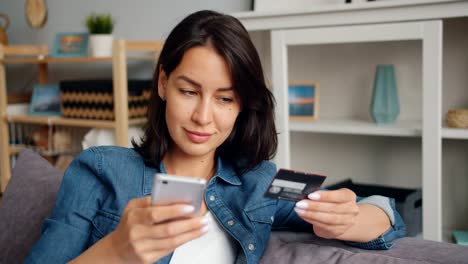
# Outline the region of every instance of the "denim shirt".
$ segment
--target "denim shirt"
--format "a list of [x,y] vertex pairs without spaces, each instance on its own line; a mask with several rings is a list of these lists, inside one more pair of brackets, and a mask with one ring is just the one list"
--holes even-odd
[[[151,195],[153,176],[156,172],[166,172],[162,163],[159,169],[145,165],[143,158],[132,149],[117,147],[95,147],[84,151],[71,163],[64,176],[52,215],[44,221],[41,238],[37,241],[24,263],[64,263],[73,259],[114,230],[118,225],[124,208],[131,199]],[[238,242],[239,247],[236,263],[258,263],[266,247],[272,230],[289,230],[313,232],[312,226],[300,218],[294,211],[295,203],[262,197],[277,170],[273,163],[265,161],[255,168],[239,176],[231,165],[218,158],[215,176],[209,181],[205,194],[205,201],[209,210],[229,235]],[[392,220],[392,227],[378,238],[367,243],[350,243],[351,245],[368,249],[388,249],[394,239],[405,235],[405,226],[395,207],[394,200],[385,198],[391,211],[385,210]],[[172,253],[156,263],[169,263]]]

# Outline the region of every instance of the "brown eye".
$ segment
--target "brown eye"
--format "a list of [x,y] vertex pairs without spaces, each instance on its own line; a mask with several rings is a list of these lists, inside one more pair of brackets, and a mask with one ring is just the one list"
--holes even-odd
[[192,96],[196,95],[196,91],[185,89],[180,89],[180,92],[185,95]]
[[222,97],[220,100],[225,103],[228,103],[233,102],[233,99],[228,97]]

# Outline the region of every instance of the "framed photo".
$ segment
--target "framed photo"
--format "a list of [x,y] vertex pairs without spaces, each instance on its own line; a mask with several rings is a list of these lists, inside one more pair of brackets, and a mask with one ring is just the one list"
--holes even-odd
[[289,84],[288,90],[289,104],[289,116],[290,120],[303,121],[316,120],[318,117],[318,108],[319,88],[317,82],[304,82],[302,83],[293,83]]
[[58,85],[52,84],[47,85],[34,85],[30,105],[30,115],[49,116],[61,116],[60,90]]
[[53,57],[81,57],[88,56],[88,51],[89,33],[59,33],[55,35],[55,36],[52,54]]

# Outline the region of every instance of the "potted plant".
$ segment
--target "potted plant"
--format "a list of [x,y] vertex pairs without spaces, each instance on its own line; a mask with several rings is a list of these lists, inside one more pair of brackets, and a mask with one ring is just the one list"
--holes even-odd
[[89,37],[90,45],[91,55],[95,57],[108,57],[112,56],[112,52],[113,38],[112,33],[114,25],[114,20],[110,14],[95,14],[93,13],[86,18],[86,25],[90,34],[90,39]]

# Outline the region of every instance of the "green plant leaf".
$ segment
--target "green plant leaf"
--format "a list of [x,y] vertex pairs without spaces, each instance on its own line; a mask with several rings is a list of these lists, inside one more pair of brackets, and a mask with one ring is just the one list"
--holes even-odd
[[110,14],[97,14],[93,13],[86,17],[86,27],[87,27],[90,34],[111,34],[113,31],[114,24],[114,20]]

